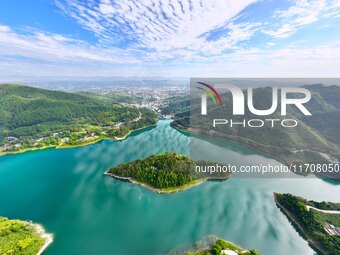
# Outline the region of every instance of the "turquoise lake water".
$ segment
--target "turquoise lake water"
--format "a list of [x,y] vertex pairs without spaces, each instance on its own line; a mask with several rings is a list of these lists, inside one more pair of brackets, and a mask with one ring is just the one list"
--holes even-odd
[[[172,250],[191,246],[206,235],[213,234],[234,242],[245,248],[254,248],[265,255],[310,255],[314,252],[291,225],[283,214],[276,207],[272,196],[272,192],[287,192],[310,199],[340,202],[340,186],[333,182],[315,178],[258,179],[233,178],[222,182],[208,182],[183,192],[169,195],[160,195],[133,184],[116,180],[102,174],[111,166],[153,154],[169,151],[188,154],[189,137],[171,128],[168,121],[160,121],[157,127],[135,133],[123,142],[105,141],[85,147],[61,150],[50,149],[0,157],[0,216],[32,221],[43,224],[47,231],[54,234],[54,242],[46,251],[45,255],[95,255],[99,254],[130,255],[148,255],[165,254]],[[192,138],[197,145],[204,147],[207,155],[224,155],[225,160],[234,164],[260,162],[276,162],[243,146],[231,143],[222,143],[207,139]]]

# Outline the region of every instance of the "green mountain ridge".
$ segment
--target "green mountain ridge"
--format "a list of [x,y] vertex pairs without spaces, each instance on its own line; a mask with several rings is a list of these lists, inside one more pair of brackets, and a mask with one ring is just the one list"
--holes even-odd
[[[340,142],[340,105],[335,98],[340,98],[340,87],[334,86],[328,87],[321,85],[313,85],[309,86],[304,86],[312,92],[312,99],[304,105],[312,114],[312,116],[303,116],[298,109],[292,106],[288,106],[286,119],[294,119],[298,122],[298,126],[293,128],[283,128],[280,124],[273,127],[266,125],[260,128],[243,127],[238,125],[232,127],[225,125],[217,125],[214,129],[212,125],[213,119],[226,119],[240,122],[244,119],[284,119],[280,114],[280,105],[274,114],[267,116],[257,116],[249,112],[247,108],[244,116],[232,116],[232,98],[230,93],[221,94],[223,106],[215,106],[208,99],[208,113],[204,117],[200,113],[200,99],[194,96],[186,99],[191,103],[190,108],[176,107],[176,103],[184,106],[183,99],[178,100],[174,99],[166,108],[167,112],[180,108],[181,112],[170,112],[175,115],[175,120],[172,124],[173,127],[211,136],[232,140],[246,145],[271,156],[286,164],[321,163],[330,163],[329,157],[340,159],[340,152],[339,148]],[[272,95],[271,88],[253,88],[254,107],[257,109],[269,109],[271,105],[271,101]]]

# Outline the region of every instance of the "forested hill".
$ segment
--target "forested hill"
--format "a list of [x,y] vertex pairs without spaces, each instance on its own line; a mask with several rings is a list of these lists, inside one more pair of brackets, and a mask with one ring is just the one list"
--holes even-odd
[[[316,163],[328,163],[330,158],[332,162],[338,162],[340,159],[340,105],[338,98],[340,98],[340,86],[325,86],[320,84],[304,86],[313,93],[311,100],[306,104],[306,108],[312,112],[312,116],[305,116],[296,108],[289,106],[287,118],[297,120],[299,124],[294,128],[283,128],[279,125],[273,127],[266,125],[261,128],[241,127],[240,125],[231,127],[222,124],[212,129],[212,120],[221,118],[232,119],[237,122],[247,119],[282,119],[282,116],[278,113],[263,117],[253,115],[246,109],[246,114],[243,116],[233,116],[232,111],[232,98],[230,93],[221,94],[223,103],[223,107],[215,106],[209,101],[208,113],[205,117],[200,115],[200,102],[199,98],[190,100],[188,96],[186,102],[181,98],[175,98],[166,105],[163,110],[168,114],[175,114],[175,121],[171,123],[173,127],[180,129],[191,129],[188,131],[198,132],[205,135],[214,135],[241,143],[245,144],[256,149],[272,156],[285,164]],[[269,109],[271,105],[272,92],[271,88],[255,88],[253,91],[255,108],[260,109]]]
[[[68,133],[74,131],[78,132],[87,131],[101,136],[103,130],[98,130],[98,128],[105,127],[111,127],[103,133],[106,135],[125,135],[130,129],[134,129],[151,124],[155,124],[155,119],[156,115],[150,110],[123,106],[117,104],[113,105],[95,98],[81,94],[47,90],[25,86],[8,84],[0,85],[0,145],[8,142],[8,137],[15,139],[48,137],[57,132],[63,132],[58,136],[65,136],[65,132]],[[23,141],[26,143],[32,142],[30,141]],[[117,127],[115,132],[113,127]],[[85,130],[90,128],[92,130]]]
[[[92,118],[95,113],[108,111],[110,107],[100,103],[101,102],[80,95],[56,91],[52,91],[17,85],[0,85],[0,122],[1,128],[11,131],[21,127],[33,126],[37,124],[48,124],[45,122],[49,122],[53,121],[57,123],[74,123],[85,122],[79,118],[88,116],[88,119]],[[35,131],[30,132],[28,129],[27,132],[22,134],[33,135]]]
[[340,86],[324,86],[320,84],[315,85],[307,86],[305,87],[312,92],[312,98],[315,98],[314,103],[314,108],[311,104],[309,107],[313,107],[311,110],[313,115],[311,118],[304,117],[300,119],[322,134],[327,140],[340,146]]

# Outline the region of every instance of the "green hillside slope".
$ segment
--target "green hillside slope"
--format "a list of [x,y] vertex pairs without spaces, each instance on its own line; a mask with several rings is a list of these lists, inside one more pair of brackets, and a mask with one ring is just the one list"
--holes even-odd
[[332,142],[340,145],[340,90],[340,86],[334,86],[312,85],[307,87],[313,94],[313,98],[319,96],[324,102],[318,103],[327,109],[321,109],[318,111],[314,109],[312,118],[303,117],[300,119],[307,124],[315,129],[327,139]]
[[[102,101],[96,98],[80,94],[48,90],[18,85],[6,84],[0,86],[0,145],[9,145],[1,150],[16,150],[25,149],[28,147],[35,147],[36,139],[40,142],[36,146],[47,146],[60,144],[59,138],[61,139],[66,138],[67,143],[82,143],[81,139],[85,139],[90,133],[92,137],[96,137],[105,135],[110,137],[127,135],[131,129],[135,129],[154,124],[156,115],[150,110],[118,105],[112,105],[106,101]],[[12,146],[14,141],[17,146]],[[45,142],[39,140],[45,140]]]
[[[288,107],[288,114],[284,118],[289,119],[294,119],[298,122],[298,126],[293,128],[284,128],[280,125],[270,126],[272,125],[265,125],[260,128],[244,127],[241,125],[235,125],[231,128],[230,125],[218,125],[214,128],[212,125],[214,119],[233,119],[234,122],[242,122],[243,119],[283,119],[280,113],[280,106],[274,114],[267,116],[256,116],[249,112],[246,106],[246,111],[244,116],[232,116],[232,98],[230,93],[222,94],[223,107],[215,106],[208,99],[208,112],[206,116],[200,115],[200,99],[191,98],[191,107],[176,114],[172,126],[179,129],[186,129],[189,131],[211,136],[223,138],[245,144],[255,149],[268,154],[285,164],[318,163],[326,163],[330,162],[329,158],[339,158],[340,132],[340,109],[336,108],[340,105],[335,100],[334,93],[340,93],[339,88],[327,87],[320,85],[311,86],[312,98],[306,105],[307,109],[312,112],[312,116],[302,116],[299,110],[292,107]],[[254,98],[254,107],[257,109],[269,109],[271,105],[272,93],[270,88],[257,88],[253,90]],[[177,102],[174,99],[173,104]],[[177,108],[172,105],[173,109]]]

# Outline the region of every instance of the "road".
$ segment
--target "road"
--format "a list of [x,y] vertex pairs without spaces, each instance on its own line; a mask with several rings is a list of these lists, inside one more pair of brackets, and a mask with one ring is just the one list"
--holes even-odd
[[323,213],[330,214],[340,214],[340,211],[332,210],[324,210],[320,209],[310,206],[307,205],[306,208],[307,206],[307,210],[308,210],[312,209]]

